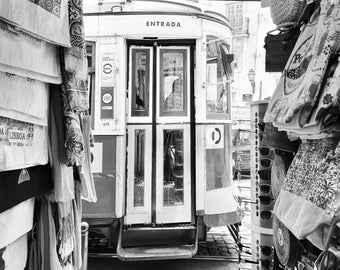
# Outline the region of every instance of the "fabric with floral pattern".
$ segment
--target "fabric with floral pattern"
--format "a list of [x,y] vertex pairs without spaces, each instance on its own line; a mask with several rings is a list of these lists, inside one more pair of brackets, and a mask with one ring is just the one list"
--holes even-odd
[[340,144],[338,144],[337,148],[333,151],[328,152],[326,156],[322,161],[317,174],[315,180],[311,185],[308,194],[308,198],[312,203],[326,211],[329,214],[333,216],[340,210],[339,206],[340,198]]
[[319,168],[322,162],[329,152],[335,149],[338,139],[334,138],[326,138],[321,140],[308,140],[302,141],[297,153],[294,158],[294,159],[287,172],[287,174],[283,184],[283,189],[296,195],[304,198],[309,201],[310,196],[309,192],[312,185],[316,180],[319,175]]

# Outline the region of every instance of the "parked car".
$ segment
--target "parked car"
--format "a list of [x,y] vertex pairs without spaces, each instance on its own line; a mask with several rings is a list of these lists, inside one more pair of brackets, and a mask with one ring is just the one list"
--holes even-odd
[[251,161],[250,149],[251,147],[250,134],[250,130],[238,129],[234,130],[233,131],[233,137],[232,141],[233,145],[232,147],[233,169],[233,174],[234,178],[237,178],[238,174],[243,175],[250,175]]

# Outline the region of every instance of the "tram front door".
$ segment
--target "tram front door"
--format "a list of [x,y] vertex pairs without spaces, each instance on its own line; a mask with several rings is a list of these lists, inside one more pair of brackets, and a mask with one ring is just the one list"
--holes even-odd
[[127,135],[127,191],[125,224],[147,224],[186,223],[191,222],[191,209],[192,205],[191,186],[191,167],[195,162],[191,150],[192,137],[191,132],[192,119],[191,114],[192,101],[191,76],[192,72],[190,46],[166,46],[162,44],[152,43],[152,45],[129,45],[129,79]]

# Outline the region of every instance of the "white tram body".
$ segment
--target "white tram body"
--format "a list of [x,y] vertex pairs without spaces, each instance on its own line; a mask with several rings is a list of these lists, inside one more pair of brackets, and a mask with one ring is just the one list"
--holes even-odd
[[[234,224],[239,222],[241,217],[238,203],[234,195],[232,181],[230,79],[232,75],[230,49],[232,36],[228,20],[220,14],[207,9],[193,1],[139,1],[134,0],[123,2],[98,0],[84,2],[84,20],[89,66],[89,85],[91,93],[91,110],[95,142],[92,167],[98,198],[97,204],[84,204],[83,216],[89,221],[90,226],[101,227],[109,226],[107,235],[112,235],[113,224],[119,224],[116,249],[119,257],[125,260],[172,258],[185,258],[193,256],[197,250],[197,239],[205,236],[201,228]],[[152,249],[152,245],[157,245],[158,249]]]

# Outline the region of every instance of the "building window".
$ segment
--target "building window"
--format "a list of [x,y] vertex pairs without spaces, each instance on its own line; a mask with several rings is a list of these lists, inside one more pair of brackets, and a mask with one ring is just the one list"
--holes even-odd
[[227,6],[227,17],[230,22],[234,33],[239,33],[243,31],[243,25],[244,21],[243,14],[243,3],[239,4],[232,4]]

